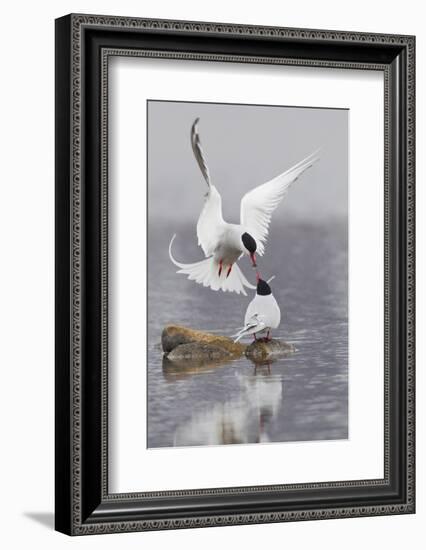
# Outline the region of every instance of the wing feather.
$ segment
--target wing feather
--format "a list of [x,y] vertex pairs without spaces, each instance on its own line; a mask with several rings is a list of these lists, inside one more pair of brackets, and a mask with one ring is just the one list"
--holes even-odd
[[216,187],[212,185],[206,160],[201,145],[198,129],[199,117],[194,122],[191,128],[191,143],[194,155],[199,167],[208,186],[208,191],[206,195],[205,202],[197,223],[197,231],[198,243],[201,247],[206,257],[213,254],[217,245],[223,230],[224,222],[222,215],[222,202],[221,197]]
[[197,233],[198,243],[201,247],[206,257],[212,255],[215,251],[223,231],[225,223],[222,216],[222,198],[214,185],[210,185],[205,202],[197,223]]
[[198,131],[198,127],[199,117],[194,122],[191,128],[191,143],[194,155],[197,162],[204,177],[209,187],[211,183],[209,171],[205,157],[202,149],[199,135]]
[[240,219],[243,226],[257,242],[257,252],[261,255],[263,255],[268,234],[269,226],[273,212],[281,202],[291,184],[304,172],[314,164],[319,159],[318,150],[298,163],[288,170],[269,181],[255,188],[244,195],[241,202]]
[[215,291],[221,290],[224,292],[235,292],[239,294],[247,295],[245,287],[255,289],[256,287],[249,282],[244,275],[237,264],[235,264],[229,276],[225,276],[225,272],[219,275],[219,265],[214,256],[210,256],[200,261],[192,263],[183,263],[176,260],[172,253],[172,246],[176,236],[175,234],[171,240],[169,246],[169,255],[170,259],[175,266],[179,268],[178,272],[187,275],[188,279],[196,282]]

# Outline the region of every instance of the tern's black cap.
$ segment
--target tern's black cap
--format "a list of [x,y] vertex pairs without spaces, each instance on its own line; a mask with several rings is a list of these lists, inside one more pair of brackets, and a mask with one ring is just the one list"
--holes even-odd
[[246,231],[241,237],[244,247],[251,253],[252,253],[256,252],[257,246],[255,239],[249,234]]
[[271,289],[269,285],[265,280],[259,279],[257,285],[257,294],[263,296],[271,295],[272,293]]

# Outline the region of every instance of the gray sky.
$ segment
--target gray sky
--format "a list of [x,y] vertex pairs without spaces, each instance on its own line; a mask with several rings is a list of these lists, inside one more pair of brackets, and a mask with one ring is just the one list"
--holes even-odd
[[273,221],[297,219],[314,222],[332,218],[346,218],[348,210],[348,110],[293,107],[280,107],[225,104],[148,101],[148,155],[149,217],[153,220],[197,221],[207,187],[193,155],[190,143],[190,128],[195,118],[200,117],[199,133],[212,181],[222,195],[224,220],[239,223],[239,202],[246,191],[269,180],[321,147],[320,161],[295,182],[273,216]]

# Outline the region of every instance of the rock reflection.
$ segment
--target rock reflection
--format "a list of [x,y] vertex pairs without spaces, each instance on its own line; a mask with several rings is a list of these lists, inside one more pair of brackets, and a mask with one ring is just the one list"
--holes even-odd
[[282,378],[272,376],[271,361],[257,364],[247,369],[247,373],[242,374],[241,371],[235,373],[239,387],[238,398],[222,402],[218,402],[213,406],[194,413],[189,420],[177,428],[174,435],[174,446],[190,446],[257,443],[270,441],[268,429],[282,406]]
[[163,376],[167,381],[172,382],[188,378],[194,375],[207,373],[229,364],[233,359],[209,360],[187,360],[189,359],[175,360],[172,361],[163,356],[162,366]]

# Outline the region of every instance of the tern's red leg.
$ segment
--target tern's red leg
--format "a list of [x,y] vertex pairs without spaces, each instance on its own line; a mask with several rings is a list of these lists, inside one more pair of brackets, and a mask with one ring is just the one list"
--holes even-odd
[[219,262],[219,269],[218,274],[220,278],[221,275],[223,266],[223,262],[222,258]]
[[227,271],[226,278],[228,278],[231,272],[233,265],[234,264],[231,264],[228,269]]
[[254,339],[254,341],[258,341],[257,340],[255,332],[253,335]]
[[271,338],[270,337],[270,332],[268,329],[266,339],[268,342]]

